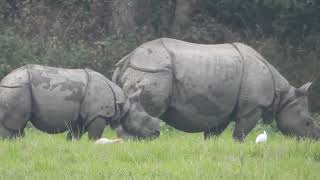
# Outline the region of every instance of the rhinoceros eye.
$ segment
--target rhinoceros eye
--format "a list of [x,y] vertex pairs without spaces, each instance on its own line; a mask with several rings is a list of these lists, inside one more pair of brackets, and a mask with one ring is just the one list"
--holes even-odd
[[310,126],[311,124],[310,120],[309,122],[308,120],[305,124],[307,125],[305,126]]
[[297,110],[298,117],[299,116],[303,113],[302,112],[301,110]]

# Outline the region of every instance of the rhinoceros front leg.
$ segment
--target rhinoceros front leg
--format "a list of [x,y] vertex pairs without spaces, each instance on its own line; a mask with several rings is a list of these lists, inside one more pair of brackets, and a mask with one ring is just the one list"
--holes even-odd
[[101,138],[103,132],[106,125],[106,120],[104,118],[98,117],[92,121],[88,126],[87,128],[88,136],[90,140],[96,140]]
[[214,136],[219,136],[226,128],[229,124],[229,121],[227,121],[218,126],[210,129],[209,130],[204,132],[204,138],[205,140],[209,139]]
[[235,128],[233,134],[233,138],[238,141],[241,142],[243,142],[248,133],[254,128],[258,121],[261,116],[262,112],[261,109],[254,109],[248,113],[241,116],[240,117],[236,123]]
[[0,138],[9,138],[24,137],[25,134],[22,128],[22,130],[12,130],[5,127],[0,123]]
[[10,138],[14,137],[14,132],[5,128],[5,127],[2,126],[4,125],[0,125],[0,138],[4,138],[2,139],[6,138]]
[[269,111],[266,111],[262,112],[263,123],[264,122],[266,124],[271,124],[272,123],[274,119],[274,115],[273,112]]

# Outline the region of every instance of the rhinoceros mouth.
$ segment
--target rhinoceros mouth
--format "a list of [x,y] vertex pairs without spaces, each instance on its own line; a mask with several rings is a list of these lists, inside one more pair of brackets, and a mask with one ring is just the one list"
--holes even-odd
[[128,128],[128,124],[129,118],[128,120],[129,115],[129,111],[125,113],[120,119],[120,125],[124,134],[131,136],[137,137],[139,136],[135,134],[137,133],[132,132],[132,129],[131,131],[129,126]]
[[128,121],[129,111],[125,112],[125,114],[121,117],[120,118],[120,123],[122,126],[126,125],[126,124]]
[[128,120],[129,112],[127,112],[120,120],[120,126],[116,127],[121,129],[122,130],[117,132],[118,136],[119,137],[123,138],[122,135],[126,138],[128,137],[132,139],[152,139],[158,137],[160,134],[160,129],[150,130],[148,131],[147,135],[144,135],[139,132],[139,130],[132,129],[128,124],[129,118]]
[[117,129],[117,136],[120,138],[125,139],[142,140],[142,139],[145,140],[151,140],[156,138],[159,137],[160,133],[160,130],[156,130],[151,133],[147,136],[143,136],[133,133],[132,133],[126,129],[125,130],[124,126],[119,126]]

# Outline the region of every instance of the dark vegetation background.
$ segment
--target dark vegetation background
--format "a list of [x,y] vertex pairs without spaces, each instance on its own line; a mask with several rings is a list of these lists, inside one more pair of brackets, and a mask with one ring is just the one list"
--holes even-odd
[[[295,86],[299,86],[306,82],[319,73],[320,39],[320,2],[315,0],[0,0],[0,79],[13,69],[28,63],[46,64],[54,66],[69,68],[80,68],[88,67],[98,71],[110,78],[116,62],[122,57],[143,42],[160,37],[170,37],[198,43],[225,43],[237,41],[243,42],[252,46],[264,56]],[[312,112],[320,112],[320,78],[313,83],[311,94]]]

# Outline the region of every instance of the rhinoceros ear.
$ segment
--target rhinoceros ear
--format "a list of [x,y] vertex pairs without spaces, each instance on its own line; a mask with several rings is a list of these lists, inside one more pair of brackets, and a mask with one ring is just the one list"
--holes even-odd
[[139,89],[131,95],[129,97],[130,103],[138,102],[143,89]]
[[307,95],[308,90],[312,84],[312,82],[307,82],[307,83],[303,85],[295,90],[295,94],[298,96],[302,96]]

